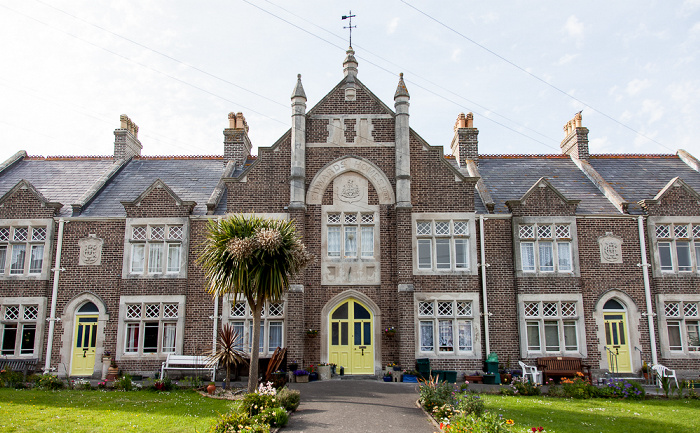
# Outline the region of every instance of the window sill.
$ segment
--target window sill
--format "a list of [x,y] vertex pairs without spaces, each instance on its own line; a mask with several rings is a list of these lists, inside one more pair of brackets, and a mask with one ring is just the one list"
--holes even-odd
[[556,277],[567,278],[576,277],[580,276],[573,271],[569,272],[541,272],[521,271],[517,271],[516,274],[517,277],[530,278],[537,278]]
[[442,359],[482,359],[481,355],[473,352],[459,352],[455,353],[451,352],[440,353],[419,351],[415,353],[417,358]]
[[184,274],[180,273],[150,274],[140,274],[130,273],[125,276],[125,279],[184,279],[188,277]]

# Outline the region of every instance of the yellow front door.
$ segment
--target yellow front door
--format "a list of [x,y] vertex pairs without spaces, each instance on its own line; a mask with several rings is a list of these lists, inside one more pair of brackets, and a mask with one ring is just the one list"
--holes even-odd
[[[604,314],[604,324],[605,330],[606,346],[609,351],[606,350],[606,354],[609,364],[609,371],[614,372],[627,373],[632,372],[631,359],[627,331],[626,312],[610,312]],[[615,356],[610,356],[610,352],[617,355],[615,361]]]
[[77,316],[74,337],[72,362],[71,365],[71,376],[89,376],[93,374],[95,363],[95,356],[98,316]]
[[373,316],[369,310],[357,300],[348,300],[338,306],[330,314],[329,353],[329,362],[344,367],[345,374],[374,374]]

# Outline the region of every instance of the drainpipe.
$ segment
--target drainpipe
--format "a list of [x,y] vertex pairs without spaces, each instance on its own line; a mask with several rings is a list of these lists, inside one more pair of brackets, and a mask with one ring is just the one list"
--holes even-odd
[[648,271],[649,265],[647,262],[647,257],[646,244],[644,232],[643,216],[638,216],[638,225],[640,245],[642,263],[640,265],[643,269],[643,276],[644,280],[647,315],[648,324],[650,335],[650,341],[653,365],[658,364],[656,341],[655,332],[654,315],[652,307],[652,301]]
[[56,320],[57,291],[58,293],[59,280],[60,272],[65,271],[65,268],[61,268],[61,257],[63,238],[64,224],[67,222],[62,218],[60,218],[57,239],[57,248],[54,268],[50,270],[54,273],[53,283],[51,307],[50,313],[48,338],[45,359],[44,374],[50,372],[51,356],[53,343],[55,324]]
[[485,344],[487,357],[490,352],[489,325],[489,316],[490,314],[488,310],[487,299],[486,270],[490,265],[487,264],[485,258],[485,245],[484,222],[484,218],[481,214],[479,218],[480,228],[480,247],[482,275],[482,294],[484,309]]

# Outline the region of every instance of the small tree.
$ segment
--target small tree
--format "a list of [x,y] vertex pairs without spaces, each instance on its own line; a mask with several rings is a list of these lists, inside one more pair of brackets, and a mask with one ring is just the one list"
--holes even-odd
[[229,324],[224,324],[222,328],[218,331],[217,344],[216,349],[214,349],[209,357],[209,365],[213,365],[219,363],[223,365],[226,369],[226,380],[224,388],[227,389],[230,387],[230,373],[231,367],[235,367],[246,362],[245,356],[245,352],[239,349],[243,337]]
[[203,267],[208,281],[208,291],[215,296],[229,294],[233,297],[241,297],[247,300],[253,317],[253,331],[250,355],[248,392],[253,392],[257,389],[261,311],[267,301],[279,302],[288,287],[289,278],[301,272],[312,259],[295,230],[294,222],[236,214],[222,221],[210,220],[203,251],[198,261]]

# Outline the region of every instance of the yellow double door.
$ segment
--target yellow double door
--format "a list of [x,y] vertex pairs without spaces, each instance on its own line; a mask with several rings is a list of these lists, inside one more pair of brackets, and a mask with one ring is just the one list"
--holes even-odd
[[369,310],[357,300],[351,299],[340,304],[331,312],[329,332],[329,362],[337,364],[338,368],[343,367],[345,374],[374,374],[373,316]]
[[[632,372],[631,358],[629,342],[627,331],[626,312],[604,313],[604,321],[606,345],[610,352],[605,352],[609,365],[610,371],[624,373]],[[617,356],[611,356],[610,351]],[[615,366],[615,357],[617,364]]]
[[98,315],[92,316],[77,316],[73,342],[73,351],[70,376],[92,376],[95,366],[96,341],[98,324]]

